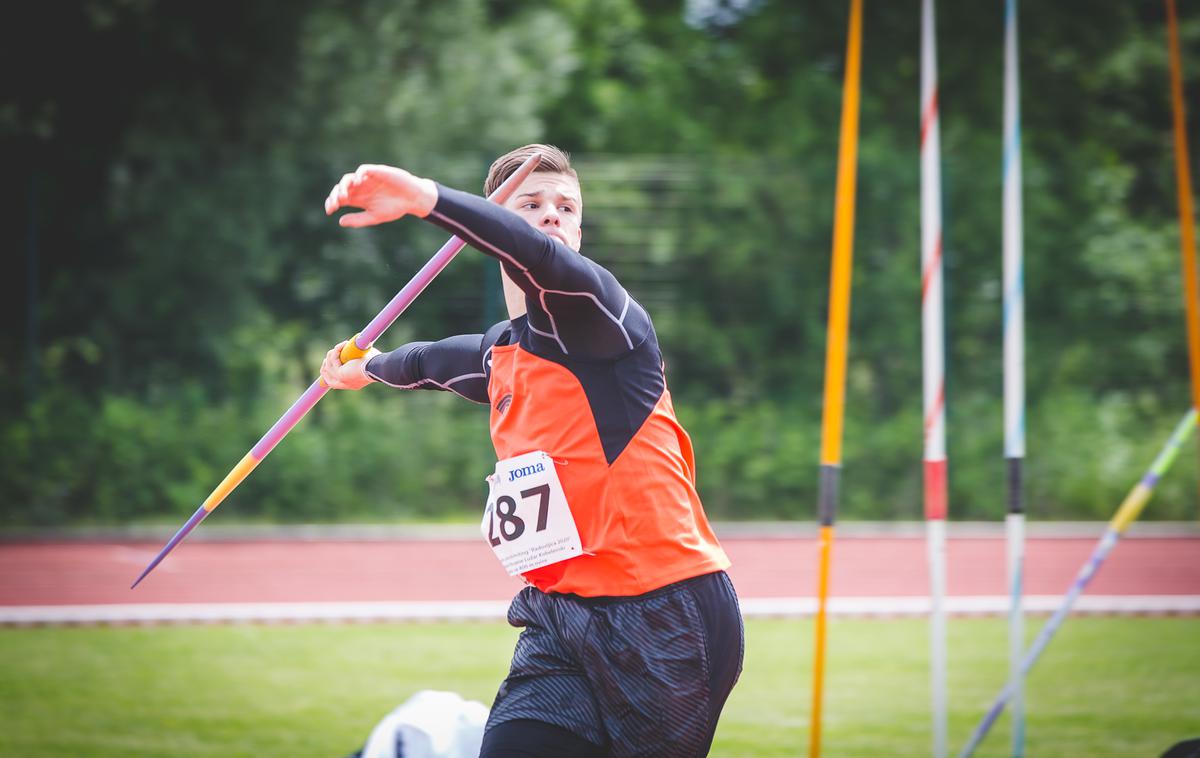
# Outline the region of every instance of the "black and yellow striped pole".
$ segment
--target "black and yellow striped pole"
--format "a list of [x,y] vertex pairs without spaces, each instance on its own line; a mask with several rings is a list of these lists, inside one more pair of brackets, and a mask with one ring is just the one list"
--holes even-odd
[[851,0],[844,80],[836,191],[829,313],[828,319],[818,509],[820,523],[818,601],[815,624],[815,647],[810,742],[810,757],[820,756],[827,606],[831,551],[838,499],[843,429],[853,243],[860,88],[862,9],[862,0]]

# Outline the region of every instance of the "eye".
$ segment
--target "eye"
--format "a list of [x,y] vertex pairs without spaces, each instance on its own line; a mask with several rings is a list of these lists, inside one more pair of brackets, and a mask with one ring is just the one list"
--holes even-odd
[[569,205],[563,205],[565,206],[560,206],[559,210],[566,213],[574,213],[574,208]]
[[528,210],[536,209],[538,207],[538,203],[534,201],[528,201],[520,206],[521,209]]

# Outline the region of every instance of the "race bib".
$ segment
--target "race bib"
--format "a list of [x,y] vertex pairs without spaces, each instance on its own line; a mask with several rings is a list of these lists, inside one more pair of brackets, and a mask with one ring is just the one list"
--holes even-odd
[[490,489],[480,531],[509,575],[516,575],[580,555],[583,551],[579,535],[551,457],[542,451],[535,451],[497,462],[494,474],[488,477]]

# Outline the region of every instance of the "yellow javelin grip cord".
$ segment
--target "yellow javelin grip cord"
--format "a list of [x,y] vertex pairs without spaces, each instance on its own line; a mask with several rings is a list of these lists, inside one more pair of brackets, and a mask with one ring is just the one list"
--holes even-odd
[[343,364],[351,360],[362,358],[368,353],[372,346],[370,343],[365,347],[359,347],[357,343],[362,333],[358,333],[344,345],[340,353],[340,359]]

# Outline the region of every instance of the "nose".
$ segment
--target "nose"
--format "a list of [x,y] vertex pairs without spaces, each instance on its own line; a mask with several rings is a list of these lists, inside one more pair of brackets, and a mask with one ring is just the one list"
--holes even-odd
[[543,226],[552,226],[556,227],[560,226],[560,218],[557,209],[553,206],[547,206],[539,223]]

